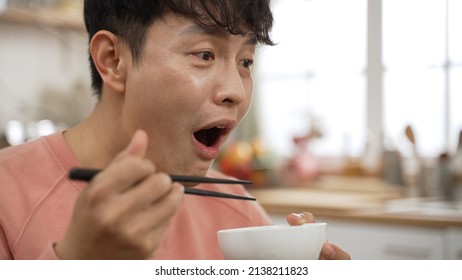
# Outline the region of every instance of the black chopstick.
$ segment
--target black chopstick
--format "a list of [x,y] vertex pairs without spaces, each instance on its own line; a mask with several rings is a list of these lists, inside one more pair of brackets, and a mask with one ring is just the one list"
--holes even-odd
[[245,200],[251,200],[255,202],[256,198],[243,196],[236,195],[218,192],[211,191],[207,190],[190,188],[185,188],[184,191],[185,194],[189,194],[203,196],[208,196],[222,198],[236,199]]
[[[243,180],[236,180],[215,178],[203,177],[192,176],[176,175],[169,175],[173,181],[177,182],[190,183],[203,183],[226,184],[241,184],[246,185],[253,184],[253,181]],[[70,179],[77,180],[89,181],[101,170],[97,169],[77,168],[72,168],[69,172],[68,176]]]
[[[252,181],[242,180],[235,180],[214,178],[202,177],[191,176],[175,175],[169,175],[173,181],[177,182],[190,183],[204,183],[227,184],[252,184]],[[215,197],[236,199],[247,200],[256,200],[255,198],[229,194],[211,191],[206,190],[189,188],[185,188],[184,192],[187,194],[199,195],[204,196],[211,196]],[[68,174],[68,178],[74,180],[90,181],[100,170],[96,169],[76,168],[72,168]]]

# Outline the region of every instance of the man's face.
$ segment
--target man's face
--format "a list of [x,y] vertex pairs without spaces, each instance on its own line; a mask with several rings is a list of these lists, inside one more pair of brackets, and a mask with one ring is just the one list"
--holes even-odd
[[147,157],[155,163],[158,169],[169,173],[204,175],[218,154],[223,143],[231,131],[244,116],[248,110],[252,99],[253,82],[251,68],[255,53],[255,42],[252,38],[205,29],[191,20],[168,13],[163,19],[157,21],[148,29],[144,49],[139,62],[128,71],[125,101],[123,112],[123,127],[128,131],[141,128],[147,132],[150,140]]

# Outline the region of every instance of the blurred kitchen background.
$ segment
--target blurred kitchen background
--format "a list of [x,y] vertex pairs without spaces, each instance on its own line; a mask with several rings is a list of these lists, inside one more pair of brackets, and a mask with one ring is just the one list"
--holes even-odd
[[[255,68],[255,95],[253,108],[240,128],[228,142],[215,166],[228,174],[256,182],[249,190],[268,211],[276,223],[284,223],[286,213],[310,211],[321,221],[328,221],[328,238],[343,247],[356,259],[462,259],[462,83],[462,0],[272,0],[275,22],[273,38],[277,45],[273,47],[262,46],[258,52]],[[90,86],[87,52],[87,38],[82,18],[82,0],[0,0],[0,148],[20,143],[73,125],[81,120],[90,112],[95,101]]]

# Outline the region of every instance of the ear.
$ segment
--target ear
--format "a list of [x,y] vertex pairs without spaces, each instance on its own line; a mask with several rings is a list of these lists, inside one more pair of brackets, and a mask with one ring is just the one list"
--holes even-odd
[[127,73],[127,61],[128,57],[126,55],[127,50],[118,37],[109,31],[103,30],[96,33],[93,37],[90,43],[90,53],[97,70],[99,73],[103,81],[103,86],[107,86],[115,92],[120,93],[125,93],[125,85]]

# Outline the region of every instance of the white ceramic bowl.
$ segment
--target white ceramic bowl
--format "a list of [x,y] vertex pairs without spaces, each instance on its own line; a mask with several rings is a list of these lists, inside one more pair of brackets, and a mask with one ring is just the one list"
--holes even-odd
[[280,225],[251,227],[223,230],[217,232],[221,252],[226,260],[249,260],[280,259],[278,260],[289,259],[298,260],[303,259],[308,260],[319,259],[320,253],[323,245],[326,241],[326,223],[312,223],[298,226]]

